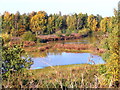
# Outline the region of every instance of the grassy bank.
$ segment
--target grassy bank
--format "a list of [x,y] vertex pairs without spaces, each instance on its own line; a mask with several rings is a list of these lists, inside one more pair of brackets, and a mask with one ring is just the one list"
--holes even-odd
[[25,87],[34,88],[32,87],[41,88],[66,88],[64,87],[69,88],[94,88],[98,87],[101,88],[106,87],[104,88],[108,87],[104,80],[103,81],[104,77],[105,76],[101,77],[101,75],[99,73],[99,66],[101,65],[97,65],[81,64],[76,64],[72,65],[68,65],[60,66],[48,67],[41,69],[29,70],[28,72],[33,74],[31,78],[30,76],[30,81],[27,81],[32,83],[28,85],[27,86],[27,82],[26,81],[26,85],[23,86]]

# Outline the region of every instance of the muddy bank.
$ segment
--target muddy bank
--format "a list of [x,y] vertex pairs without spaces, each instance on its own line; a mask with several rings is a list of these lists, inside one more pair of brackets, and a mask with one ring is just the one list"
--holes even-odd
[[87,50],[95,54],[98,53],[104,53],[106,51],[104,49],[96,48],[91,44],[56,44],[54,47],[54,48],[59,49],[66,49],[70,51],[71,50]]
[[[75,33],[73,33],[68,36],[64,35],[66,34],[59,35],[61,36],[53,35],[39,35],[36,37],[39,42],[46,43],[53,41],[60,41],[65,40],[63,41],[70,40],[83,38],[89,36],[86,34],[87,35],[82,35]],[[37,41],[23,41],[21,37],[12,37],[10,40],[9,44],[10,46],[19,45],[23,45],[21,46],[26,47],[35,46],[37,43]]]
[[43,52],[49,50],[47,51],[52,50],[57,50],[67,52],[77,52],[75,53],[79,52],[77,53],[82,52],[89,52],[95,54],[100,54],[105,52],[105,50],[104,49],[96,48],[91,44],[63,44],[57,43],[55,44],[50,44],[38,47],[28,47],[26,50],[30,52],[34,52],[38,51],[39,52]]
[[52,45],[44,45],[46,46],[38,47],[38,51],[44,51],[48,49],[52,48]]
[[93,46],[89,44],[90,45],[86,44],[57,44],[53,47],[55,48],[68,49],[80,50],[84,50],[88,49],[93,48]]
[[65,34],[59,35],[61,36],[53,35],[41,35],[37,36],[37,39],[41,40],[40,41],[40,42],[44,42],[55,41],[65,40],[78,39],[89,36],[86,34],[87,35],[82,35],[75,33],[70,34],[72,35],[66,36]]

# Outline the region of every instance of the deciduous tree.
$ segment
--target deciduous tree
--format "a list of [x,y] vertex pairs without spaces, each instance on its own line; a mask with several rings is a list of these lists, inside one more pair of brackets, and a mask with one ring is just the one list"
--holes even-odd
[[40,34],[44,34],[43,33],[47,27],[46,28],[47,20],[47,13],[43,11],[38,11],[40,12],[36,12],[38,13],[32,17],[30,21],[30,28],[32,31],[33,32],[37,33],[36,34],[36,35]]

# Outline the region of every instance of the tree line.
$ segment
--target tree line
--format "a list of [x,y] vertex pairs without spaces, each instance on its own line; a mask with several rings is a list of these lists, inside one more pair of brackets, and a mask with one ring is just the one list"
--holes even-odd
[[34,34],[37,35],[43,34],[44,35],[53,34],[58,32],[63,33],[77,33],[85,28],[87,28],[91,30],[91,31],[95,31],[110,32],[112,30],[111,27],[115,20],[114,21],[114,17],[103,17],[99,15],[96,15],[96,16],[92,14],[91,15],[79,13],[79,14],[65,15],[61,15],[61,13],[57,14],[51,14],[49,15],[44,11],[33,12],[35,11],[32,12],[27,14],[26,13],[22,14],[19,13],[21,12],[16,12],[15,14],[7,12],[4,12],[4,14],[0,16],[2,22],[1,25],[1,29],[3,33],[11,34],[13,36],[20,36],[24,34],[25,32],[30,31]]

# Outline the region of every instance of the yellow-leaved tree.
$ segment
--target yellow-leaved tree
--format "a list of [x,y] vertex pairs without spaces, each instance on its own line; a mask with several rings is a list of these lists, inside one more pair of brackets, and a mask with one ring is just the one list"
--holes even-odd
[[106,74],[109,75],[109,80],[108,78],[109,82],[113,85],[112,86],[114,85],[114,87],[118,87],[120,82],[119,83],[120,75],[120,41],[119,36],[120,38],[120,33],[119,24],[120,26],[119,19],[119,12],[117,12],[114,17],[115,18],[111,18],[113,19],[111,30],[112,28],[111,32],[109,32],[107,40],[107,47],[108,47],[105,55],[109,57],[106,58],[106,67],[107,69]]
[[38,11],[40,12],[36,12],[38,13],[32,17],[30,21],[30,28],[32,31],[33,32],[37,33],[36,34],[36,35],[40,34],[44,34],[43,33],[47,27],[46,28],[47,20],[47,13],[43,11]]
[[97,24],[98,26],[98,23],[97,18],[93,15],[89,15],[87,20],[89,29],[93,31],[97,31],[98,29]]
[[100,30],[104,32],[110,31],[108,30],[112,27],[110,27],[111,23],[111,18],[109,17],[105,17],[105,18],[101,20],[100,25]]

